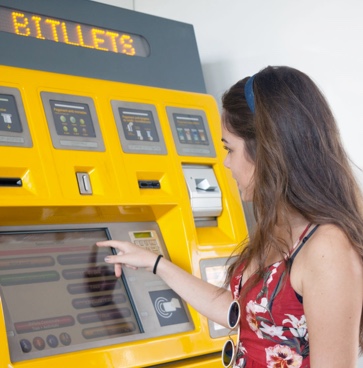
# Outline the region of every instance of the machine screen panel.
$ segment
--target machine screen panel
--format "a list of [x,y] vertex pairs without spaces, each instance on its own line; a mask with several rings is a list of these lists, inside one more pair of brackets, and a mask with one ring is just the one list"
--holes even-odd
[[113,266],[105,263],[104,258],[112,252],[109,248],[98,248],[95,243],[109,238],[106,229],[86,229],[88,230],[35,231],[12,233],[0,233],[0,289],[4,311],[11,358],[14,362],[113,344],[116,338],[143,333],[140,322],[136,316],[134,306],[124,282],[114,276]]
[[173,120],[175,124],[177,130],[179,142],[182,144],[207,145],[209,144],[204,124],[201,116],[195,115],[191,115],[179,114],[173,113]]
[[22,132],[22,128],[20,119],[14,96],[10,95],[0,94],[0,130],[3,131],[18,132]]
[[15,146],[32,147],[32,142],[29,131],[20,93],[18,89],[7,87],[0,87],[0,146]]
[[41,95],[51,137],[54,148],[59,149],[84,150],[87,151],[104,151],[105,149],[100,129],[94,104],[92,99],[88,97],[42,92]]
[[144,104],[119,101],[114,100],[112,104],[113,111],[123,151],[127,153],[158,154],[165,154],[167,153],[158,117],[155,106],[150,104]]
[[50,103],[57,133],[58,135],[71,136],[96,137],[92,119],[90,114],[90,110],[88,104],[75,103],[59,101],[50,100]]
[[151,111],[119,108],[119,112],[120,116],[125,137],[128,140],[159,142],[159,138],[157,133],[155,124],[152,113]]
[[167,107],[167,111],[170,125],[172,130],[175,144],[179,155],[184,156],[192,156],[215,157],[215,152],[208,125],[205,113],[201,110],[196,110],[179,108]]

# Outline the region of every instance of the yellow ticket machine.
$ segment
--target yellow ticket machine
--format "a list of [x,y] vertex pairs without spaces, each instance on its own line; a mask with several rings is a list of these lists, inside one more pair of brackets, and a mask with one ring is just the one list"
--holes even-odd
[[[58,24],[64,35],[70,21],[52,15],[48,7],[38,1],[33,2],[40,8],[22,7],[18,1],[5,2],[6,6],[0,5],[0,24],[13,22],[15,32],[0,29],[4,42],[16,42],[50,48],[60,57],[65,50],[86,55],[81,61],[90,68],[87,75],[63,72],[64,65],[51,64],[46,71],[31,66],[32,60],[10,60],[4,57],[0,68],[0,234],[0,368],[91,367],[220,367],[220,351],[228,331],[203,317],[190,307],[157,276],[143,270],[124,269],[122,279],[115,279],[113,268],[103,262],[110,250],[95,247],[97,240],[125,239],[164,256],[193,274],[220,285],[229,254],[247,233],[238,191],[229,173],[224,169],[218,108],[213,98],[194,87],[187,90],[178,87],[180,76],[167,81],[176,85],[158,85],[152,80],[146,84],[126,82],[94,75],[92,56],[101,60],[105,50],[90,50],[82,45],[60,44],[46,39],[44,25]],[[79,11],[89,8],[92,15],[102,11],[112,19],[115,8],[78,0]],[[31,22],[40,25],[36,37],[20,35],[15,31],[24,33]],[[100,36],[110,31],[98,25],[94,45],[101,45]],[[85,19],[74,28],[80,30],[86,24],[93,29]],[[150,17],[162,28],[164,20]],[[138,77],[142,68],[133,71]],[[71,34],[68,27],[68,43]]]

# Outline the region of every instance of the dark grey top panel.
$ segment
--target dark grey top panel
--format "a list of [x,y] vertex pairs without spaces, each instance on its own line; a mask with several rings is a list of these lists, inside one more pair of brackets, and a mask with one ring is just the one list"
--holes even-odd
[[12,66],[94,78],[170,89],[206,93],[204,80],[193,26],[188,24],[99,3],[87,0],[0,0],[0,5],[11,8],[55,18],[63,19],[112,30],[141,35],[146,38],[149,43],[151,52],[149,57],[130,56],[69,45],[64,43],[38,39],[33,37],[25,37],[0,31],[0,64]]

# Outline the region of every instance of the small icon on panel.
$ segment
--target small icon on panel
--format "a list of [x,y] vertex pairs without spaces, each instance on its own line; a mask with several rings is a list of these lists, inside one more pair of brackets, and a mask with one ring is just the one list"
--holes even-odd
[[151,134],[151,132],[147,130],[146,133],[147,133],[147,137],[149,141],[153,141],[154,139]]
[[137,136],[139,140],[143,140],[143,137],[140,130],[136,130]]
[[156,313],[161,326],[165,326],[172,325],[189,322],[189,320],[181,300],[179,296],[171,289],[164,290],[152,291],[149,293]]
[[4,113],[0,114],[2,115],[4,123],[8,124],[12,124],[12,114]]

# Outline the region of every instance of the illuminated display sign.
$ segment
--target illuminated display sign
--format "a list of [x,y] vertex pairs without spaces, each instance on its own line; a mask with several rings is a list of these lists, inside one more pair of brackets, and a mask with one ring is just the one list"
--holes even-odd
[[42,40],[48,40],[75,46],[107,52],[112,52],[132,56],[148,57],[150,53],[150,48],[148,43],[145,38],[139,35],[113,30],[106,29],[71,21],[8,8],[0,6],[0,31],[1,31],[25,37],[30,37]]
[[[6,233],[0,234],[0,286],[1,294],[6,300],[7,318],[7,331],[9,331],[9,345],[13,362],[91,348],[94,341],[99,346],[109,345],[112,338],[138,334],[143,332],[131,300],[123,281],[115,277],[113,267],[104,266],[104,257],[113,253],[106,249],[96,249],[91,245],[98,241],[108,239],[105,229],[90,229],[86,231],[64,231],[56,232]],[[48,298],[55,288],[59,294],[56,298]]]

